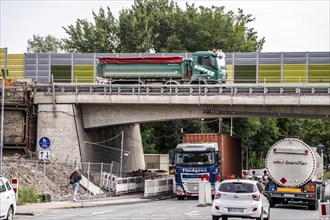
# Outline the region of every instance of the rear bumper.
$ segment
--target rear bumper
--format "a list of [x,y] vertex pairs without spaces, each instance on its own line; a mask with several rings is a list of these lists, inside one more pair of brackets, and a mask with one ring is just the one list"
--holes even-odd
[[274,199],[284,199],[296,201],[313,201],[318,200],[316,193],[289,193],[277,192],[271,191],[273,192],[265,191],[265,194],[268,200]]

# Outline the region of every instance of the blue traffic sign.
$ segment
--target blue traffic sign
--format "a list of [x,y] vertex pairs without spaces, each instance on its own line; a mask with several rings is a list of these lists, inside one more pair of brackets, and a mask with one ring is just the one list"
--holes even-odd
[[43,137],[41,138],[40,138],[39,142],[39,146],[43,149],[48,149],[50,146],[50,139],[47,137]]

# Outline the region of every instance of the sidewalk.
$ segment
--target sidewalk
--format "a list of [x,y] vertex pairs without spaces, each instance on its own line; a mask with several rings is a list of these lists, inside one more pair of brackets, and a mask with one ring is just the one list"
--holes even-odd
[[79,200],[75,202],[71,201],[57,201],[45,203],[38,203],[28,204],[17,206],[16,215],[38,215],[42,214],[45,210],[52,209],[73,208],[96,207],[94,206],[114,205],[127,204],[138,203],[142,203],[154,201],[157,198],[143,198],[143,193],[138,193],[140,194],[123,195],[96,199],[94,198],[82,200]]

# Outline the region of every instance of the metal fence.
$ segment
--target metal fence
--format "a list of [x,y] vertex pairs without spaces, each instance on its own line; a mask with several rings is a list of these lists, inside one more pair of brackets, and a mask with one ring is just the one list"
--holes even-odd
[[[34,189],[36,193],[45,194],[51,194],[52,198],[56,200],[71,198],[72,188],[71,184],[69,184],[69,177],[75,167],[78,167],[83,178],[80,182],[80,188],[79,186],[78,196],[83,197],[98,197],[104,195],[111,195],[109,191],[103,188],[101,190],[101,174],[105,172],[118,176],[119,172],[120,164],[115,162],[109,163],[93,163],[89,162],[73,163],[53,161],[25,160],[27,159],[5,159],[3,161],[3,176],[10,180],[14,178],[18,178],[18,189]],[[122,176],[126,176],[125,170]]]

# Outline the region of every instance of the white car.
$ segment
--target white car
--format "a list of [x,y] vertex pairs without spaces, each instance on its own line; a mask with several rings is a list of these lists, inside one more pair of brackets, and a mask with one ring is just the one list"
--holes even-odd
[[263,194],[264,190],[263,185],[257,181],[250,180],[236,179],[229,179],[221,182],[219,188],[215,194],[213,203],[212,208],[212,216],[213,220],[218,220],[221,216],[221,219],[226,220],[230,217],[247,218],[255,218],[258,220],[262,219],[269,220],[270,216],[270,207],[269,203],[267,199]]
[[16,198],[15,193],[9,181],[5,178],[0,176],[0,219],[14,220],[13,219],[16,212]]

